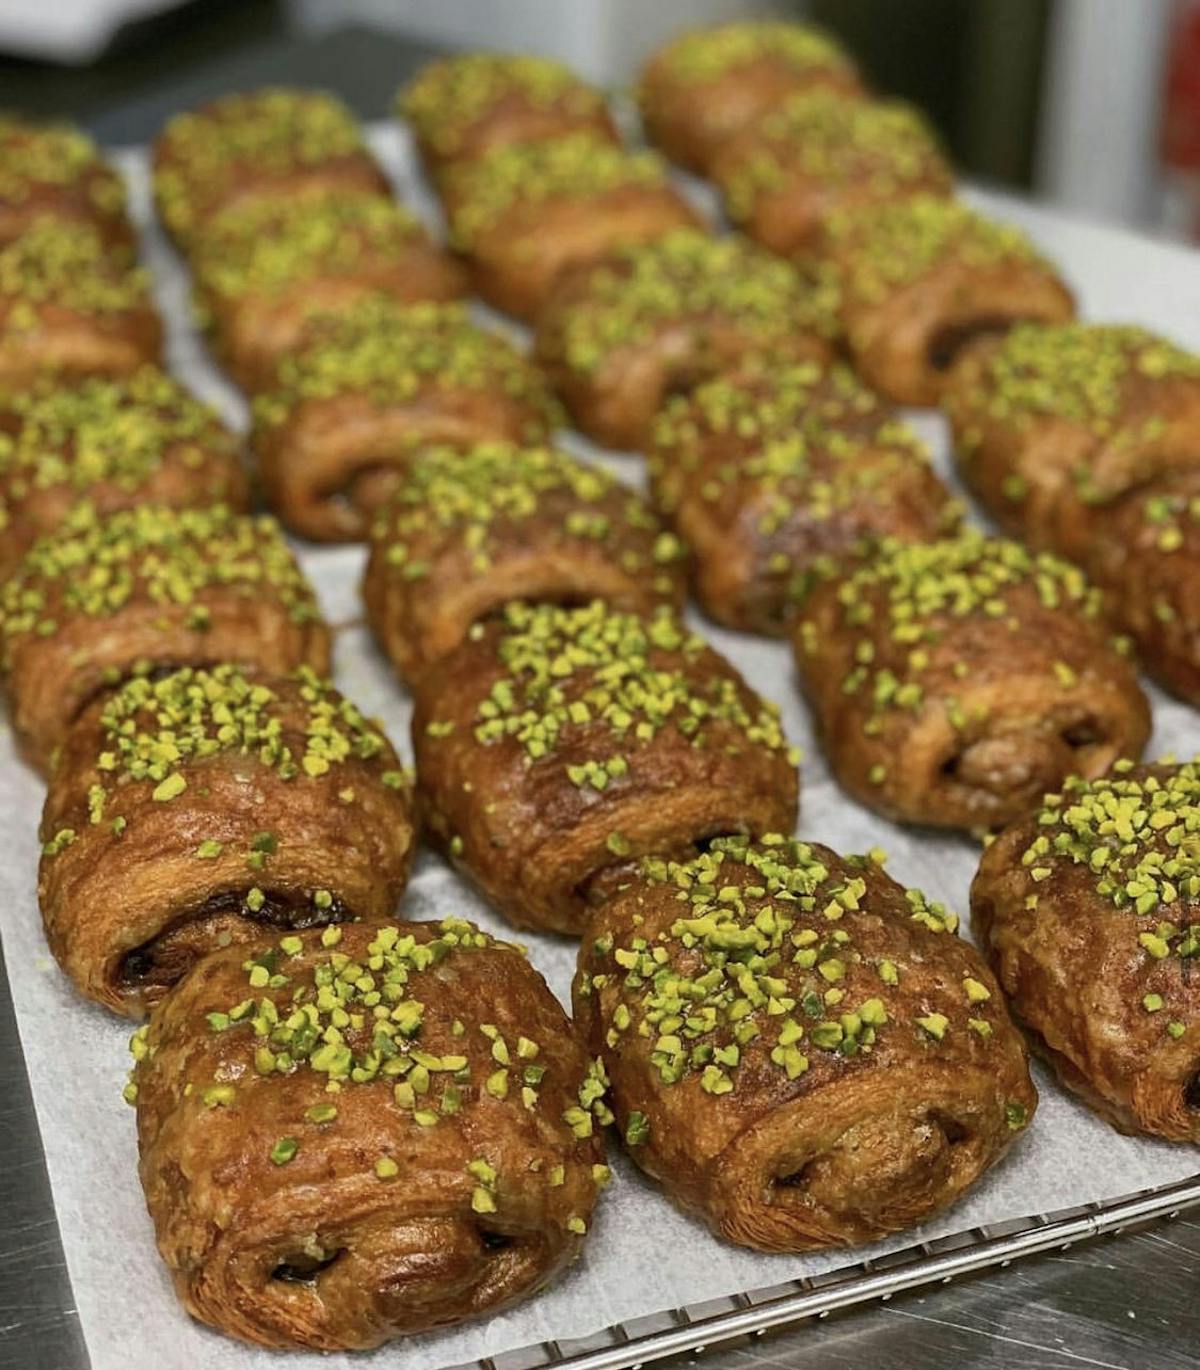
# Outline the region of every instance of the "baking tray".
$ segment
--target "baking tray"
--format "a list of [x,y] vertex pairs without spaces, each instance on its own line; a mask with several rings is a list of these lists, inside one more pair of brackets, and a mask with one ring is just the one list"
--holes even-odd
[[[485,1370],[537,1370],[565,1364],[580,1370],[618,1370],[763,1335],[769,1331],[925,1286],[1002,1267],[1018,1260],[1200,1207],[1200,1175],[1186,1149],[1157,1149],[1152,1156],[1171,1155],[1172,1180],[1114,1198],[998,1221],[971,1223],[970,1203],[959,1204],[961,1231],[950,1214],[930,1240],[899,1239],[883,1254],[812,1262],[819,1272],[774,1283],[746,1279],[740,1292],[698,1302],[687,1301],[651,1315],[605,1319],[611,1325],[580,1339],[551,1339],[474,1358],[448,1355],[430,1362],[427,1346],[419,1347],[425,1364],[482,1366]],[[1028,227],[1045,251],[1060,260],[1080,290],[1087,317],[1142,321],[1200,349],[1200,261],[1183,250],[1081,223],[1018,201],[974,191],[983,207]],[[219,406],[231,421],[244,426],[246,406],[212,364],[189,319],[187,280],[151,220],[145,151],[127,150],[116,156],[130,183],[133,213],[145,232],[146,257],[156,270],[156,288],[168,327],[168,363],[196,392]],[[803,831],[848,848],[869,828],[872,839],[920,843],[832,794],[818,758],[810,753],[805,774]],[[362,638],[355,557],[325,550],[302,556],[318,583],[330,620],[344,632]],[[405,201],[436,215],[416,174],[409,141],[397,127],[372,128],[371,140]],[[381,664],[374,674],[340,684],[370,712],[395,688]],[[563,444],[616,469],[625,479],[635,479],[640,468],[627,456],[602,453],[567,434]],[[413,917],[431,916],[441,893],[430,894],[419,873],[406,910]],[[735,658],[763,649],[701,622],[701,630]],[[1174,724],[1169,737],[1177,740],[1184,717],[1196,750],[1200,748],[1200,717],[1166,705]],[[922,413],[913,420],[924,436],[941,439],[940,419]],[[217,1358],[227,1348],[235,1359],[259,1354],[218,1338],[209,1347]],[[966,891],[959,882],[952,890],[934,887],[930,892],[962,906]],[[711,211],[707,188],[687,179],[682,184]],[[792,680],[771,678],[775,697],[795,692]],[[814,774],[826,807],[813,817]],[[106,1366],[117,1361],[109,1344],[94,1353]],[[63,1000],[81,1015],[89,1012],[64,989]],[[1051,1105],[1072,1110],[1045,1088],[1048,1114]],[[1092,1137],[1102,1145],[1110,1132],[1098,1123]],[[39,1119],[45,1137],[48,1120],[39,1097]],[[966,849],[960,843],[954,858],[962,870]],[[1043,1185],[1039,1200],[1060,1196]],[[692,1225],[698,1243],[713,1240]],[[118,1162],[131,1171],[132,1153]],[[48,1150],[52,1182],[57,1168]],[[138,1241],[149,1243],[148,1224]],[[1125,1144],[1111,1133],[1114,1150]],[[317,568],[337,568],[332,578]],[[68,1210],[66,1227],[77,1221]]]

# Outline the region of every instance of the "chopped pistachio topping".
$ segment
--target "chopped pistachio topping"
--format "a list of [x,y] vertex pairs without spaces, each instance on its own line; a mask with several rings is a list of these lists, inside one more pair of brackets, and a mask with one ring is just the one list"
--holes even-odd
[[[871,918],[866,877],[878,864],[870,856],[848,857],[833,866],[814,848],[798,839],[774,835],[757,842],[735,837],[715,839],[709,851],[684,864],[645,859],[641,875],[648,885],[673,887],[681,907],[678,919],[655,937],[635,934],[622,946],[605,939],[593,947],[594,960],[606,978],[620,978],[622,993],[607,1024],[609,1045],[632,1035],[650,1043],[649,1064],[664,1085],[697,1075],[702,1091],[718,1096],[736,1090],[744,1049],[757,1038],[770,1047],[766,1057],[790,1081],[810,1070],[815,1052],[850,1058],[869,1052],[897,1017],[896,973],[878,976],[855,944],[856,914]],[[910,919],[937,934],[956,929],[957,917],[916,890],[906,891]],[[936,1012],[909,1020],[940,1041],[949,1023],[948,1016]],[[644,1117],[629,1115],[625,1140],[635,1145],[644,1140]],[[963,1001],[962,1014],[983,1012],[978,1003]]]
[[925,276],[943,263],[951,260],[971,269],[987,269],[1003,263],[1040,264],[1051,271],[1023,231],[1011,225],[991,221],[955,199],[926,195],[834,212],[828,223],[829,234],[844,263],[839,273],[847,299],[874,305]]
[[369,263],[387,263],[424,237],[425,232],[415,214],[391,200],[364,192],[321,190],[299,196],[263,194],[235,203],[218,214],[206,227],[194,258],[194,270],[203,292],[228,299],[255,294],[279,297],[319,276],[359,272]]
[[269,428],[284,422],[297,402],[330,398],[349,392],[366,395],[377,404],[406,403],[432,388],[497,391],[530,408],[528,440],[534,442],[562,423],[562,412],[543,375],[506,335],[474,325],[462,304],[422,302],[404,306],[386,297],[368,296],[342,311],[309,314],[303,344],[280,363],[277,387],[254,402],[255,422]]
[[561,197],[593,201],[621,188],[667,189],[668,180],[665,162],[651,152],[629,152],[590,132],[576,132],[549,141],[503,146],[450,171],[447,176],[448,208],[452,241],[456,247],[468,251],[514,207],[535,216],[539,205]]
[[910,186],[950,179],[930,125],[915,107],[901,102],[851,99],[828,89],[816,88],[794,94],[754,126],[755,142],[748,154],[731,167],[721,183],[731,215],[736,221],[747,217],[759,193],[779,191],[802,179],[833,187],[853,186],[857,196],[868,189],[874,197],[888,197]]
[[303,731],[304,751],[295,751],[284,737],[282,696],[229,664],[207,670],[186,668],[157,679],[138,676],[123,684],[106,702],[99,720],[104,744],[96,764],[107,794],[127,781],[155,781],[155,799],[171,800],[184,791],[187,782],[182,768],[220,753],[242,753],[277,771],[285,779],[320,775],[352,758],[367,759],[377,756],[387,746],[382,735],[366,721],[358,709],[305,667],[296,672],[299,720],[291,726]]
[[452,56],[426,65],[396,99],[399,113],[412,124],[421,138],[443,156],[452,156],[461,150],[473,127],[499,106],[522,106],[544,111],[559,111],[568,119],[581,121],[598,115],[605,107],[601,93],[581,80],[563,64],[546,57],[530,54],[515,55],[478,52]]
[[587,287],[561,315],[561,345],[566,363],[579,374],[593,373],[617,349],[651,342],[664,326],[688,320],[727,322],[760,345],[786,344],[806,330],[830,337],[838,332],[837,296],[828,275],[809,281],[786,262],[737,237],[716,238],[697,229],[680,228],[655,241],[624,247],[588,272]]
[[179,114],[169,121],[160,138],[154,184],[158,206],[170,230],[182,235],[194,228],[201,207],[219,199],[241,174],[283,178],[293,172],[357,154],[366,155],[362,135],[352,114],[338,99],[324,92],[268,87],[249,94],[232,94],[199,110]]
[[[842,683],[846,694],[861,694],[872,706],[866,729],[871,733],[888,710],[920,710],[924,701],[923,677],[935,660],[933,649],[945,638],[949,624],[968,619],[1002,622],[1011,628],[1018,623],[1019,598],[1032,592],[1045,609],[1066,608],[1092,621],[1100,615],[1100,597],[1076,567],[1051,555],[1036,554],[1011,541],[990,538],[970,528],[957,536],[923,544],[905,544],[885,538],[875,556],[843,579],[836,592],[842,624],[853,634],[855,665]],[[952,723],[963,725],[952,700],[947,704]],[[1061,685],[1061,675],[1051,668],[1050,675]]]
[[[667,509],[677,506],[684,494],[705,501],[710,519],[740,523],[752,501],[763,562],[760,579],[785,582],[789,598],[800,599],[815,576],[828,576],[835,568],[826,542],[833,530],[815,548],[811,524],[848,520],[856,547],[861,521],[874,506],[890,507],[896,484],[930,463],[927,449],[914,432],[844,367],[802,362],[751,368],[706,382],[687,396],[673,396],[659,413],[651,469],[660,481],[660,498]],[[950,532],[959,519],[959,506],[948,495],[930,523]]]
[[1164,763],[1136,768],[1119,761],[1111,774],[1091,781],[1074,776],[1066,781],[1060,794],[1048,795],[1038,817],[1038,834],[1022,855],[1022,863],[1034,879],[1044,880],[1069,867],[1083,868],[1095,893],[1116,907],[1153,922],[1131,925],[1141,949],[1154,961],[1176,956],[1187,959],[1200,954],[1200,849],[1200,762],[1200,758],[1178,765]]
[[849,57],[835,40],[817,28],[778,20],[761,19],[735,22],[687,31],[661,50],[659,59],[665,72],[674,80],[690,84],[716,80],[728,71],[765,59],[803,75],[852,69]]
[[298,1140],[294,1137],[286,1136],[278,1139],[272,1147],[269,1154],[270,1159],[275,1165],[280,1166],[287,1164],[292,1161],[300,1149]]
[[40,215],[18,238],[0,247],[0,296],[9,302],[4,321],[5,332],[18,335],[35,332],[38,325],[37,306],[50,304],[86,315],[107,315],[151,309],[148,274],[140,268],[125,269],[116,265],[98,230],[87,223]]
[[319,621],[319,609],[312,590],[272,517],[239,517],[221,506],[179,511],[147,504],[100,519],[90,504],[80,504],[58,531],[39,540],[0,589],[0,643],[6,661],[16,641],[31,634],[48,637],[70,617],[105,618],[138,600],[165,607],[196,608],[187,625],[203,630],[208,620],[196,602],[210,591],[221,591],[243,597],[277,599],[294,623]]
[[637,749],[669,724],[696,746],[704,746],[707,726],[718,721],[739,730],[748,742],[771,751],[788,751],[776,707],[759,700],[747,700],[733,677],[691,669],[706,650],[703,640],[690,632],[665,608],[648,619],[612,610],[599,601],[578,609],[511,603],[505,609],[495,651],[505,670],[476,711],[475,739],[485,746],[513,737],[530,763],[554,754],[564,739],[587,735],[599,754],[567,768],[573,784],[602,790],[629,770],[621,748]]
[[[11,404],[21,424],[15,434],[0,433],[0,476],[6,501],[13,503],[34,492],[66,485],[77,496],[101,484],[112,484],[125,493],[138,490],[169,459],[196,470],[214,458],[232,463],[239,449],[235,437],[221,426],[214,411],[190,395],[177,381],[149,365],[122,379],[88,378],[68,388],[47,380],[12,397]],[[217,501],[225,491],[225,484],[211,491]]]
[[506,442],[484,442],[467,449],[442,447],[422,448],[420,459],[406,466],[394,495],[372,530],[372,539],[386,547],[387,565],[403,580],[418,580],[427,568],[426,555],[457,549],[468,555],[473,572],[484,575],[501,552],[515,544],[523,549],[539,532],[529,526],[538,520],[553,538],[606,546],[627,574],[652,580],[656,588],[669,595],[674,591],[675,579],[662,576],[662,568],[682,561],[685,549],[676,537],[664,530],[643,500],[605,471],[550,448],[522,448]]
[[103,162],[96,145],[83,131],[66,124],[33,124],[11,116],[0,116],[0,202],[11,205],[23,204],[41,187],[65,187],[87,180],[90,202],[102,213],[117,214],[123,209],[125,196],[120,180]]

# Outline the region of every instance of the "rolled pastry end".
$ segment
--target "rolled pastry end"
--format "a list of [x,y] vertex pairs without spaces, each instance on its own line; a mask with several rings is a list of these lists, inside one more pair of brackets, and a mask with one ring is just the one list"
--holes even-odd
[[245,1341],[278,1348],[367,1349],[394,1338],[497,1312],[545,1286],[578,1254],[606,1175],[599,1129],[610,1119],[602,1071],[585,1056],[561,1007],[519,949],[499,943],[460,919],[435,923],[362,923],[258,939],[253,947],[216,951],[188,976],[132,1040],[135,1067],[125,1096],[137,1104],[141,1177],[160,1248],[183,1303],[195,1317]]

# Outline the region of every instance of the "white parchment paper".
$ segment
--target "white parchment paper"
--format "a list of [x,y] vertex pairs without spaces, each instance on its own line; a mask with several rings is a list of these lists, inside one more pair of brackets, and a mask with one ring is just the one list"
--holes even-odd
[[[35,896],[36,826],[44,794],[39,780],[19,763],[7,735],[0,737],[0,828],[5,846],[0,872],[0,930],[69,1270],[94,1370],[257,1370],[282,1363],[280,1357],[236,1344],[189,1321],[176,1301],[156,1253],[136,1174],[133,1114],[121,1101],[129,1028],[78,999],[45,950]],[[604,1196],[582,1261],[554,1289],[505,1316],[357,1358],[294,1356],[287,1362],[305,1370],[369,1361],[435,1370],[550,1340],[584,1337],[612,1323],[821,1272],[847,1263],[847,1254],[768,1258],[721,1245],[670,1204],[617,1153],[616,1182]],[[1042,1107],[1030,1132],[968,1198],[939,1221],[855,1258],[987,1224],[1103,1199],[1186,1178],[1198,1169],[1194,1149],[1120,1137],[1039,1073]],[[970,841],[899,830],[840,796],[816,750],[786,648],[698,624],[763,694],[782,703],[788,735],[805,748],[800,832],[845,851],[885,846],[894,875],[963,911],[978,852]],[[1200,350],[1200,257],[1181,249],[1069,220],[1000,197],[980,196],[987,208],[1024,224],[1076,285],[1086,317],[1142,322]],[[337,632],[336,680],[408,752],[409,703],[360,626],[360,549],[307,549],[301,554]],[[170,363],[179,375],[241,426],[246,416],[238,397],[212,368],[187,324],[186,285],[178,264],[150,225],[144,158],[123,158],[171,330]],[[437,857],[425,853],[402,908],[412,918],[464,915],[503,935],[502,924]],[[1200,715],[1154,692],[1154,753],[1200,751]],[[562,940],[527,936],[532,959],[561,997],[567,998],[575,947]],[[422,203],[407,146],[396,130],[379,130],[376,141],[405,199]],[[949,473],[941,421],[923,414],[915,419]],[[633,482],[640,477],[635,458],[607,455],[601,458]],[[566,444],[587,455],[587,445],[567,437]]]

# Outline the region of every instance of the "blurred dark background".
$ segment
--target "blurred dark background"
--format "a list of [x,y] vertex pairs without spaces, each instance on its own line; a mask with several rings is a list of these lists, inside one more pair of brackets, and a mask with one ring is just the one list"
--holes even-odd
[[[1186,234],[1193,226],[1192,183],[1190,124],[1200,126],[1200,64],[1184,46],[1191,26],[1200,53],[1200,0],[775,0],[425,0],[39,0],[0,0],[0,104],[29,114],[71,116],[109,145],[147,141],[171,113],[227,91],[272,82],[320,85],[337,91],[364,119],[387,116],[396,87],[437,51],[460,45],[538,47],[572,61],[591,77],[617,87],[629,82],[643,53],[674,29],[727,16],[773,10],[813,19],[842,36],[880,90],[914,100],[933,118],[961,169],[975,179],[1036,193],[1094,215]],[[1170,112],[1177,126],[1170,167],[1161,154],[1166,90],[1173,74],[1175,85]]]

